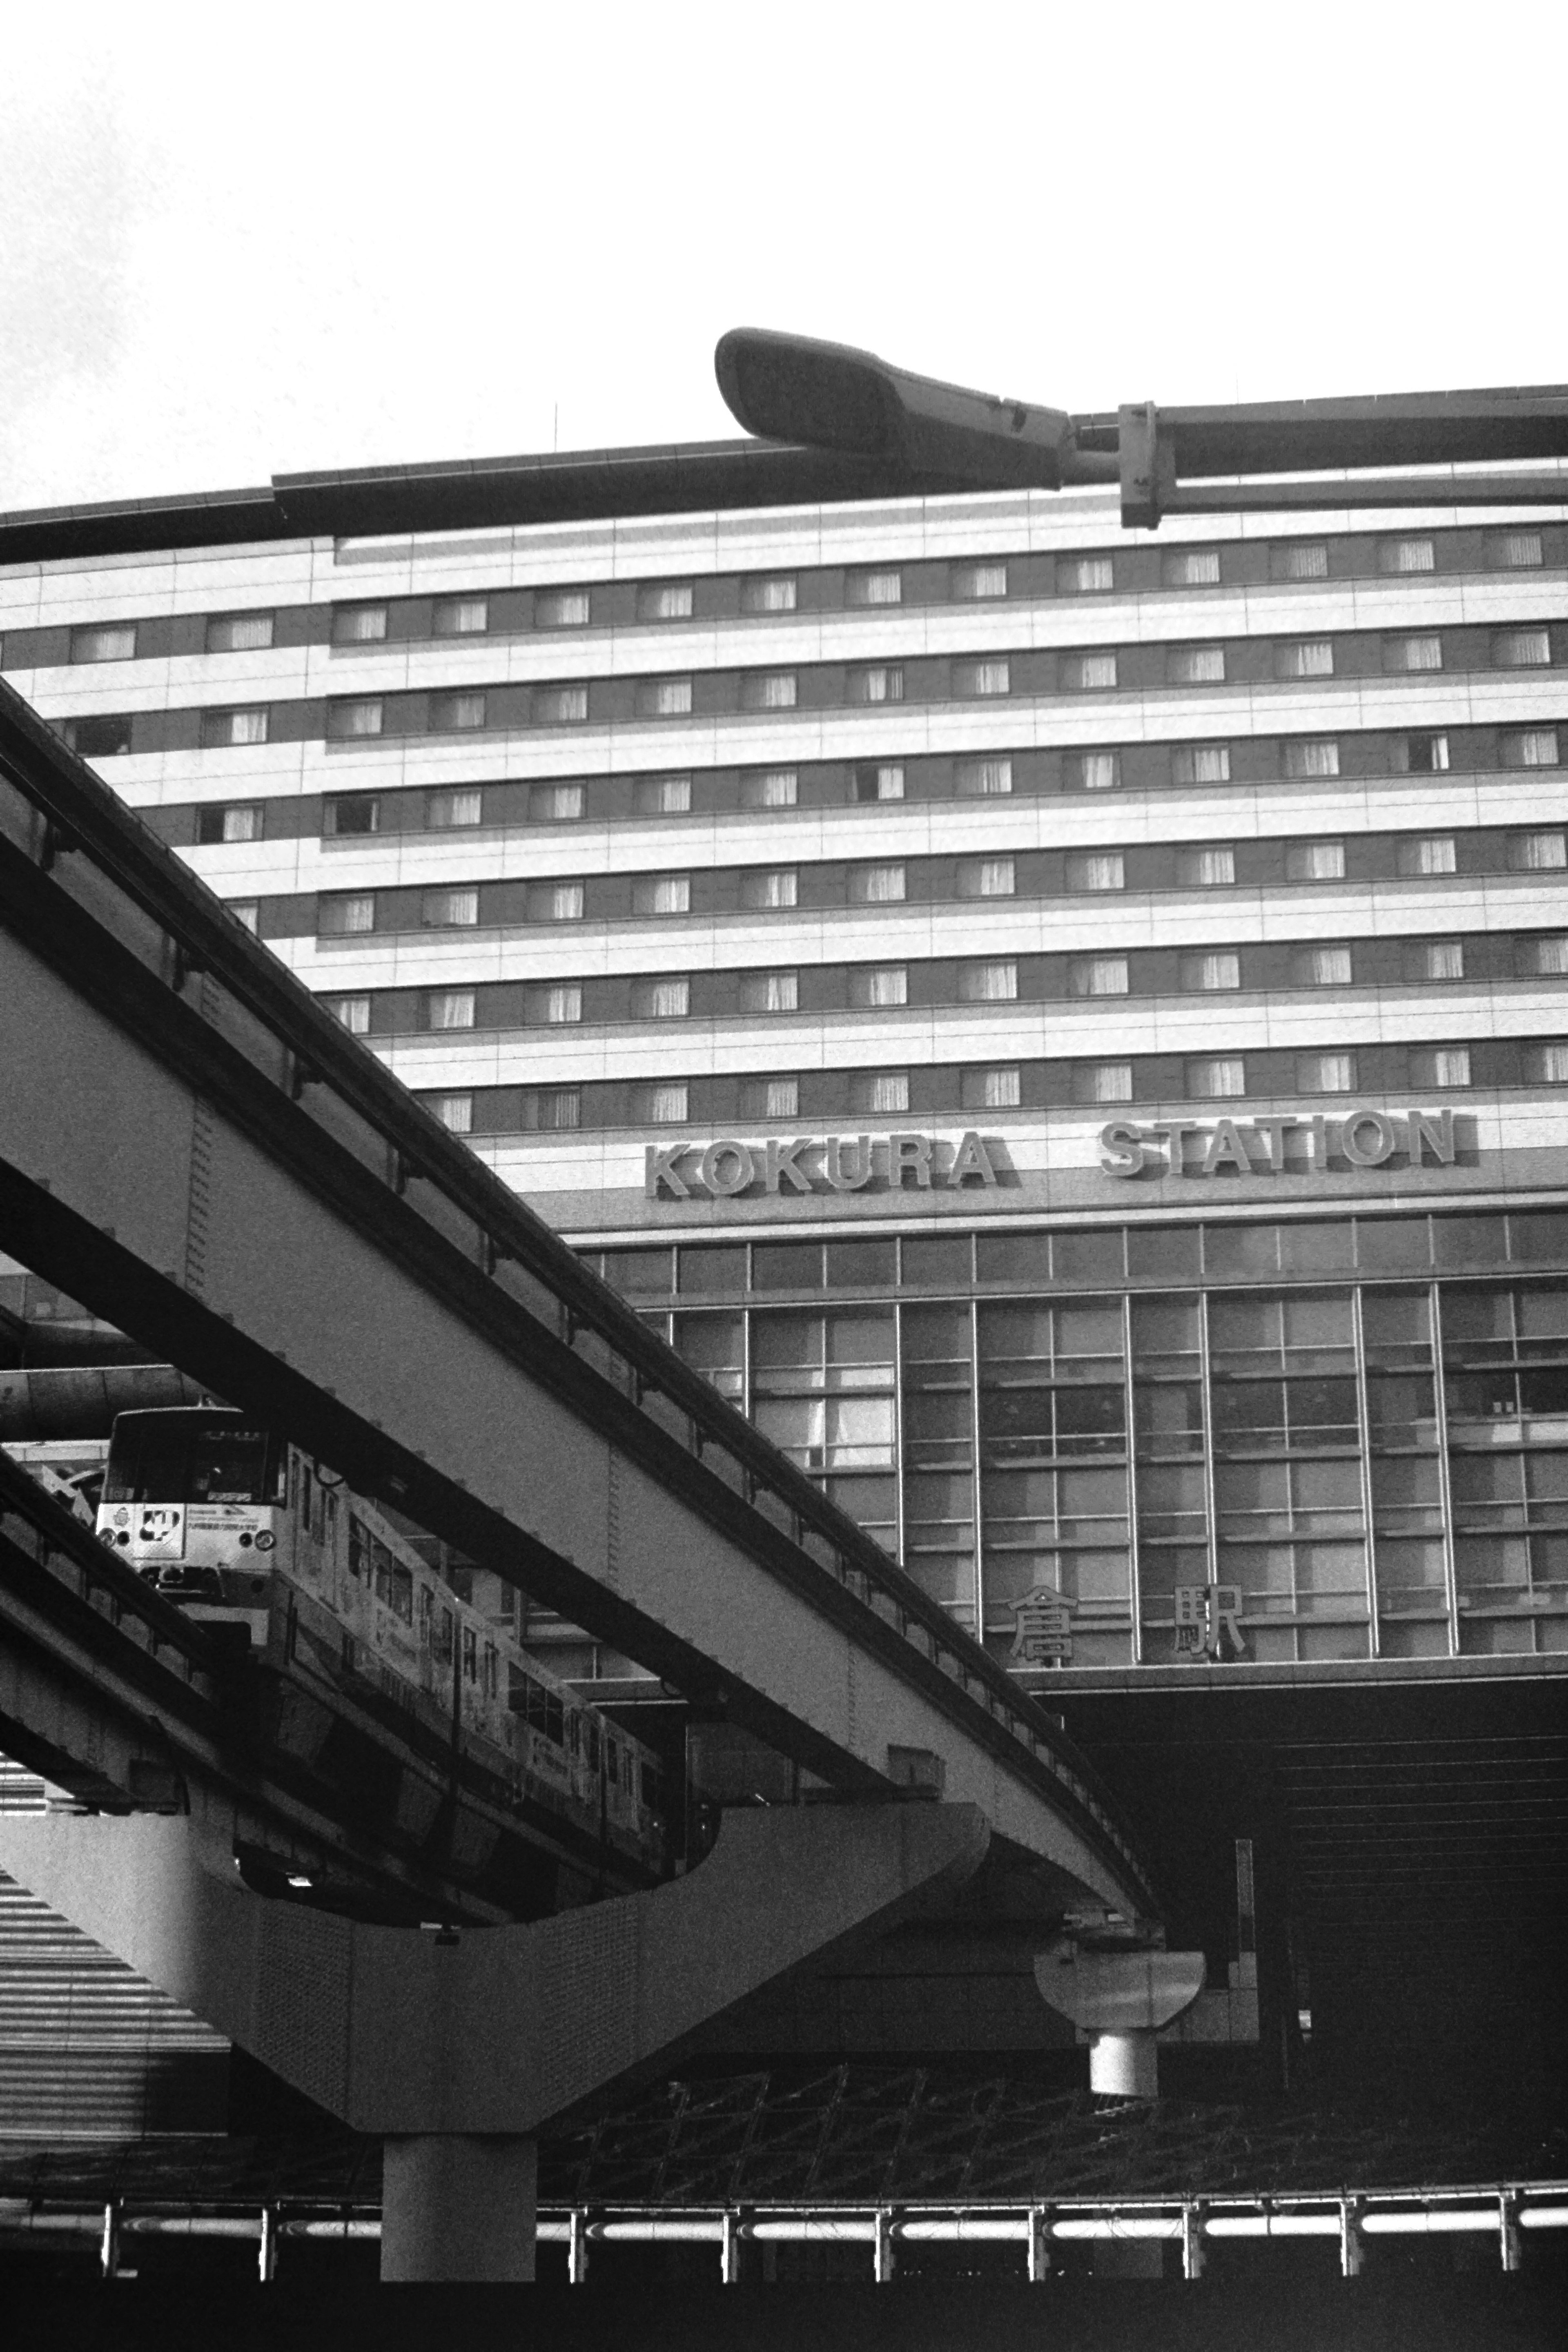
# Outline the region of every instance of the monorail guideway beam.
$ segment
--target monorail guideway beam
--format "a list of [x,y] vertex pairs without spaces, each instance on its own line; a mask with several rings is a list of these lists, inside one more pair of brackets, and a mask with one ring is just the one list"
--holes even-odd
[[701,1696],[845,1794],[887,1792],[896,1748],[941,1756],[950,1799],[979,1804],[1000,1837],[1046,1865],[1063,1887],[1132,1915],[1158,1908],[1114,1805],[1056,1726],[873,1544],[651,1334],[279,967],[15,697],[0,693],[0,1242],[242,1409],[264,1416],[324,1461],[687,1692]]
[[752,1994],[919,1916],[949,1907],[982,1864],[990,1837],[985,1819],[971,1805],[775,1808],[727,1814],[711,1854],[684,1878],[537,1923],[441,1933],[367,1925],[259,1897],[239,1883],[231,1859],[187,1820],[143,1815],[126,1820],[0,1814],[0,1866],[146,1978],[353,2128],[382,2137],[385,2152],[381,2274],[384,2280],[527,2280],[533,2275],[536,2145],[541,2127],[609,2085],[670,2064],[711,2021]]

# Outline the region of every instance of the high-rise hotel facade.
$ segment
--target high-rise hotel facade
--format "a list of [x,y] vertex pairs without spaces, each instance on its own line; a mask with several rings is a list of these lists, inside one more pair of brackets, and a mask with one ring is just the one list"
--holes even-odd
[[[446,523],[385,478],[377,525],[205,541],[189,506],[98,530],[82,515],[0,524],[0,657],[5,675],[388,1065],[959,1618],[1028,1679],[1368,1671],[1368,1662],[1545,1656],[1568,1648],[1568,489],[1563,509],[1216,517],[1125,533],[1110,494],[993,495],[621,513],[535,523]],[[534,1621],[567,1672],[625,1672],[569,1628]]]

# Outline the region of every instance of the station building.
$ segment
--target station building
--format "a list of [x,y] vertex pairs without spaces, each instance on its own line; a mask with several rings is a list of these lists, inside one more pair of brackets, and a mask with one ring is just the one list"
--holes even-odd
[[[1568,1642],[1568,483],[1563,509],[1209,517],[1124,532],[1110,492],[735,500],[712,452],[691,451],[662,512],[617,505],[616,459],[538,461],[551,520],[488,520],[475,472],[345,477],[289,499],[195,502],[0,520],[0,664],[13,683],[406,1085],[1027,1682],[1084,1692],[1225,1668],[1268,1682],[1486,1658],[1540,1674]],[[625,1678],[628,1664],[537,1614],[526,1630],[570,1674]]]

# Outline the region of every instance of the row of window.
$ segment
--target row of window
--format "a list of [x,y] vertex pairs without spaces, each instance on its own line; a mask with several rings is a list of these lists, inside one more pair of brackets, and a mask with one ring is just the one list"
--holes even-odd
[[1241,990],[1274,994],[1284,989],[1362,988],[1568,977],[1568,933],[1509,935],[1489,931],[1468,938],[1381,938],[1295,944],[1267,942],[1221,949],[1162,949],[1079,956],[1047,955],[592,978],[332,994],[323,1001],[352,1034],[384,1036],[414,1032],[495,1031],[641,1020],[714,1019],[961,1004],[1042,1003]]
[[1004,600],[1011,596],[1089,595],[1383,576],[1405,578],[1478,570],[1532,570],[1564,560],[1562,531],[1528,528],[1342,539],[1151,550],[1113,549],[1072,555],[1000,555],[947,562],[897,563],[816,571],[456,593],[287,610],[261,609],[196,617],[184,624],[134,619],[10,632],[0,649],[5,667],[47,667],[183,655],[254,652],[315,638],[299,628],[300,613],[311,615],[333,644],[351,646],[549,630],[776,616],[794,613]]
[[1259,1097],[1350,1097],[1362,1092],[1450,1092],[1479,1086],[1568,1086],[1568,1041],[1487,1040],[1481,1043],[1338,1048],[1309,1052],[1017,1063],[958,1067],[829,1071],[745,1076],[434,1090],[422,1098],[454,1133],[490,1135],[626,1127],[718,1127],[731,1120],[770,1122],[986,1114],[1079,1106],[1107,1108],[1174,1100],[1221,1102]]
[[[623,1296],[631,1300],[737,1298],[746,1293],[834,1293],[843,1297],[898,1289],[964,1291],[994,1286],[1089,1290],[1123,1284],[1258,1281],[1283,1276],[1311,1279],[1329,1274],[1402,1275],[1512,1264],[1568,1269],[1568,1213],[1556,1209],[1272,1221],[1241,1220],[1174,1225],[1140,1223],[1039,1230],[920,1233],[852,1240],[686,1241],[579,1253]],[[1375,1353],[1396,1364],[1408,1360],[1385,1347]]]
[[1139,845],[1126,850],[1036,851],[1003,856],[709,869],[697,873],[626,874],[319,894],[315,927],[322,936],[340,936],[423,928],[449,928],[789,911],[1144,890],[1215,888],[1521,873],[1548,875],[1568,870],[1568,836],[1561,827],[1510,831],[1476,828],[1466,832],[1289,842],[1258,838],[1238,844]]
[[[326,740],[355,742],[395,736],[766,714],[946,700],[971,701],[1064,694],[1146,691],[1157,687],[1322,680],[1369,675],[1368,648],[1381,675],[1550,668],[1568,658],[1568,631],[1536,625],[1504,630],[1436,633],[1374,639],[1241,640],[1229,644],[1164,648],[1151,646],[930,658],[908,662],[565,682],[345,698],[326,703]],[[270,740],[272,705],[200,711],[199,743],[205,749],[255,747]],[[72,720],[74,748],[88,752],[79,730],[92,720]]]

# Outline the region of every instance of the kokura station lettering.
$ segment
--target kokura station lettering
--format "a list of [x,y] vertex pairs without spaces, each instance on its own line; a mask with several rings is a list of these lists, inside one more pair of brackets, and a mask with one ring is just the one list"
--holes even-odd
[[1413,1110],[1397,1113],[1361,1107],[1334,1117],[1320,1114],[1253,1115],[1244,1121],[1225,1118],[1206,1122],[1170,1119],[1151,1122],[1110,1121],[1099,1131],[1101,1170],[1116,1177],[1300,1174],[1323,1175],[1378,1168],[1391,1163],[1453,1165],[1456,1158],[1453,1109]]
[[753,1141],[732,1139],[645,1147],[645,1192],[649,1200],[736,1196],[749,1192],[789,1194],[937,1188],[996,1187],[1000,1180],[985,1142],[975,1131],[965,1131],[956,1141],[919,1133],[769,1139]]

